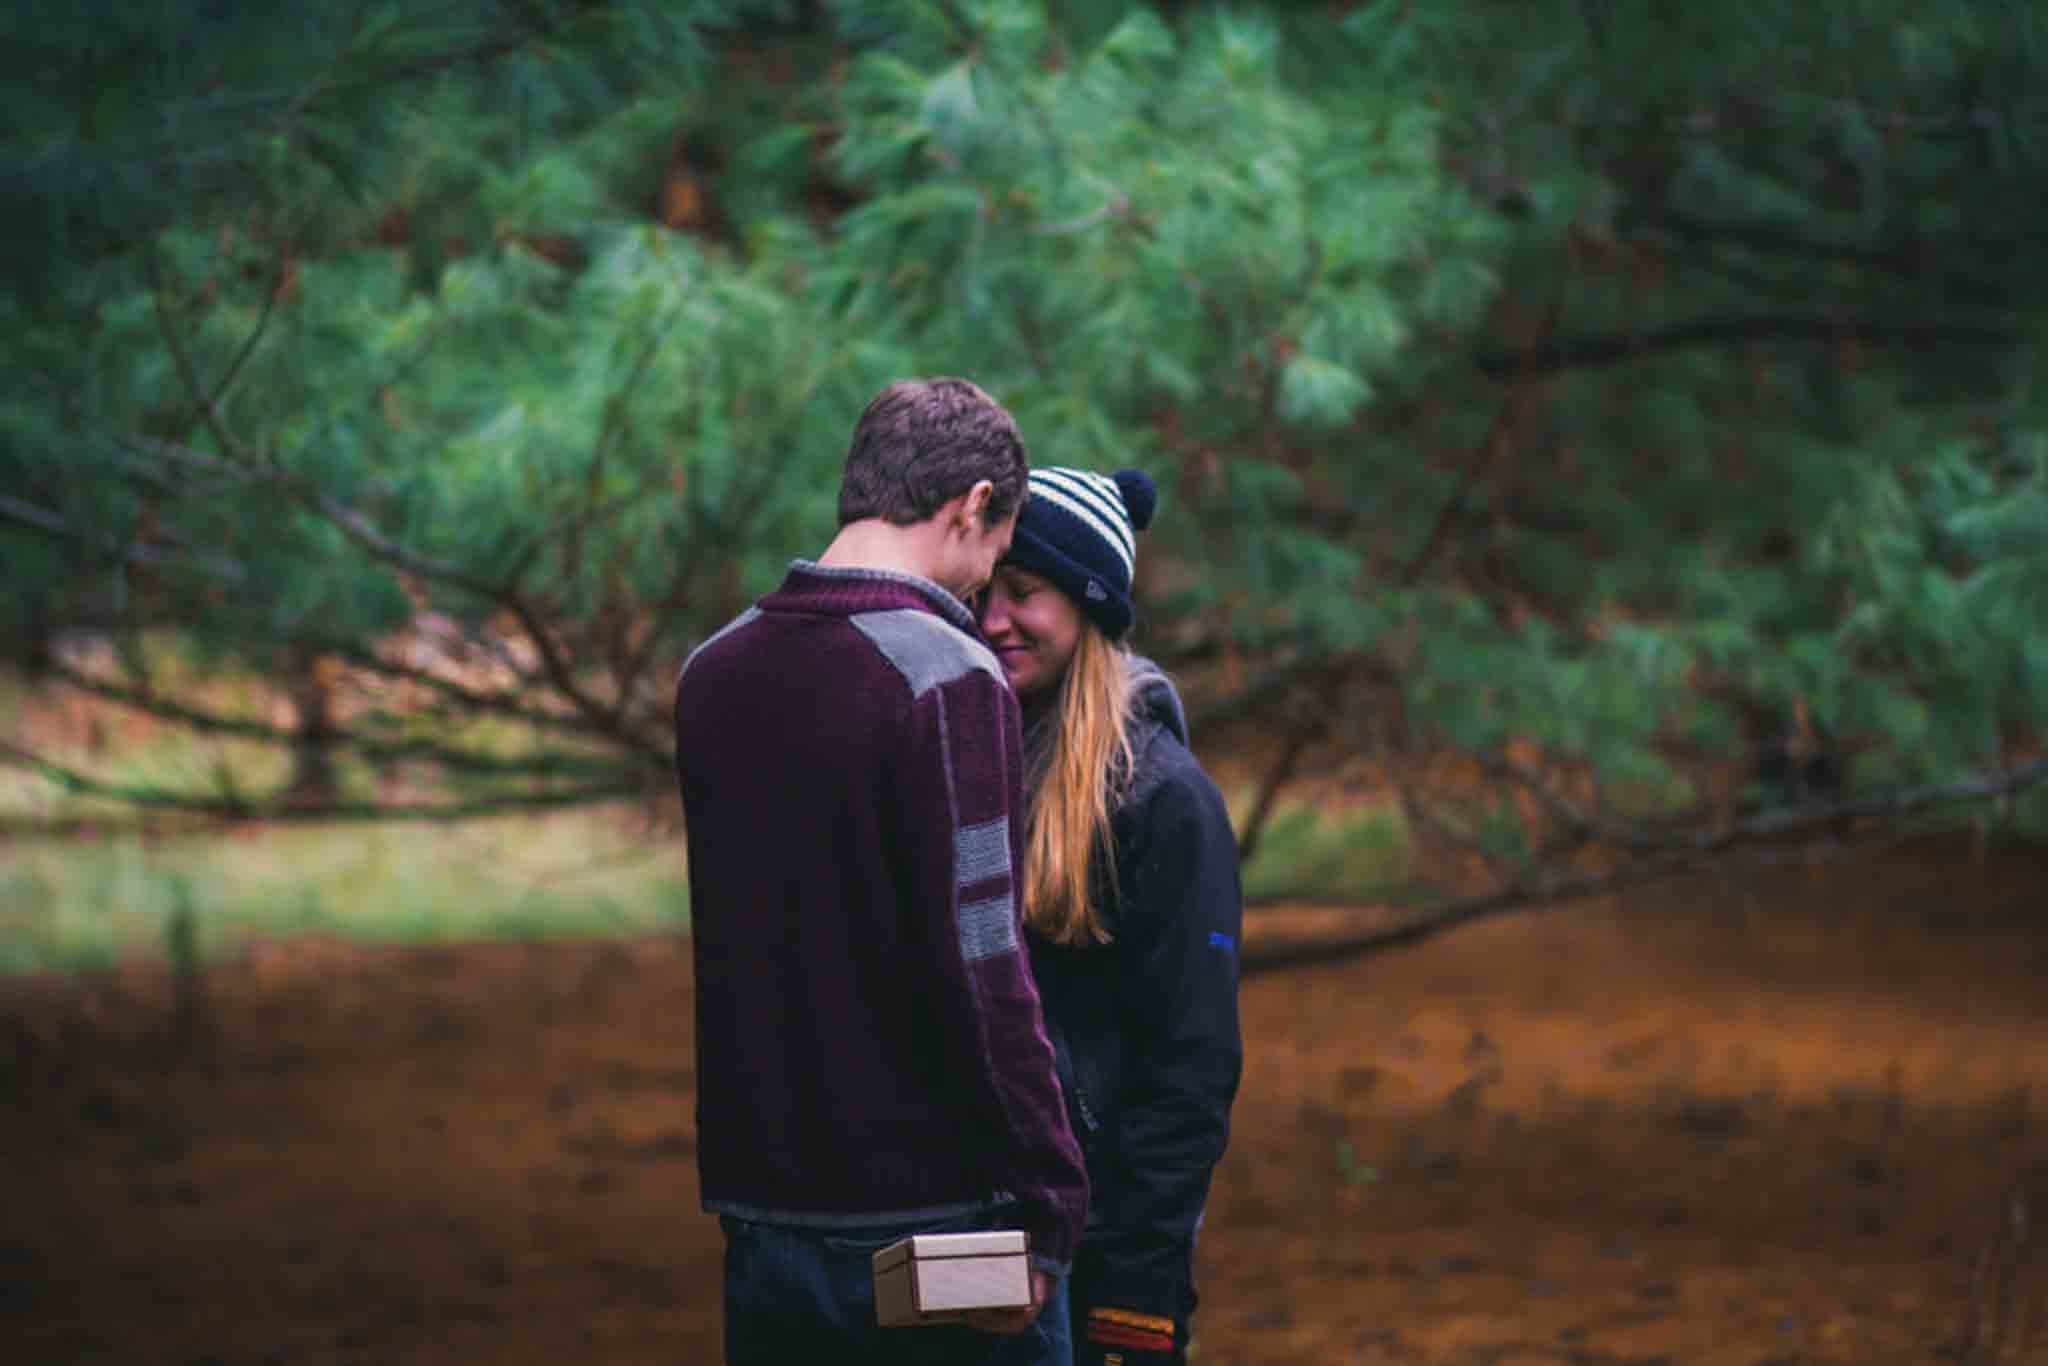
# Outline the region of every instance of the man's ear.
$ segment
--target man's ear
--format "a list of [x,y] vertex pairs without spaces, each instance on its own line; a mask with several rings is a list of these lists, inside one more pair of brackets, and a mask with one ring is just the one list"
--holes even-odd
[[970,529],[977,529],[986,522],[987,509],[994,493],[992,481],[983,479],[976,482],[963,496],[962,513],[968,520]]

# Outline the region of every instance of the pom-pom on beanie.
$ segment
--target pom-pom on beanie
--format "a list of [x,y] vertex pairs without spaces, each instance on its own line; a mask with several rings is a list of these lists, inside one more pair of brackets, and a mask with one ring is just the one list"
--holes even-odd
[[1140,470],[1122,469],[1109,476],[1073,468],[1051,467],[1030,470],[1027,494],[1005,562],[1045,577],[1073,599],[1083,613],[1112,640],[1122,639],[1134,621],[1131,590],[1135,564],[1135,534],[1151,524],[1157,496],[1154,481]]

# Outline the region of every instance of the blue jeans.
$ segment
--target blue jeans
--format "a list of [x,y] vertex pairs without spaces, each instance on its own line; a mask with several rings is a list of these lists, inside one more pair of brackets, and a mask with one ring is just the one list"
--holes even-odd
[[874,1251],[913,1233],[972,1231],[1000,1226],[991,1215],[975,1215],[931,1225],[828,1231],[720,1217],[725,1236],[725,1360],[729,1366],[801,1366],[806,1363],[852,1366],[1071,1366],[1073,1359],[1066,1283],[1060,1279],[1032,1327],[1015,1336],[991,1334],[955,1324],[883,1329],[876,1325],[871,1262]]

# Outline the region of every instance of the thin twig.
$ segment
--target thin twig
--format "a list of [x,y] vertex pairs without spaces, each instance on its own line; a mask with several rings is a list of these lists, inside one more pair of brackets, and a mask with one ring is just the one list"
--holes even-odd
[[161,334],[185,389],[203,423],[221,447],[224,456],[243,464],[249,463],[249,456],[230,428],[208,385],[204,383],[170,313],[169,292],[157,244],[152,240],[141,254],[150,285],[154,310]]
[[1130,201],[1122,192],[1112,190],[1104,202],[1096,208],[1069,220],[1055,223],[1042,223],[1031,226],[1027,231],[1036,235],[1055,236],[1079,234],[1113,218],[1122,219],[1129,217]]
[[260,343],[274,314],[276,302],[283,286],[284,273],[281,267],[270,286],[264,292],[263,304],[256,322],[226,369],[213,388],[208,406],[223,410],[233,386]]

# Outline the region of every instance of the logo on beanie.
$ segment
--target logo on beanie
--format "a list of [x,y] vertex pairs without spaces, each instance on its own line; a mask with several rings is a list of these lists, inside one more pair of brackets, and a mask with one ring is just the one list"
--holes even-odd
[[1094,601],[1106,601],[1108,597],[1107,592],[1099,581],[1091,578],[1087,583],[1085,591],[1088,598]]

